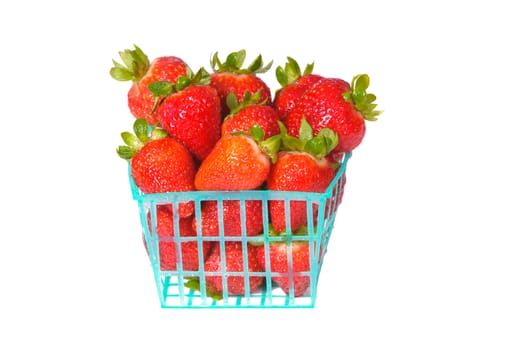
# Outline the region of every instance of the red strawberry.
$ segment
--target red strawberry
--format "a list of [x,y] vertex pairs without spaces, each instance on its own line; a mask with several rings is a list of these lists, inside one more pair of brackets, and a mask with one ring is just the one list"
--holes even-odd
[[150,63],[148,58],[139,47],[134,45],[135,50],[125,50],[119,53],[120,56],[125,66],[113,60],[114,66],[110,71],[111,76],[118,81],[132,81],[133,83],[128,93],[128,105],[131,112],[136,118],[144,118],[153,126],[157,121],[156,115],[152,114],[154,99],[152,92],[148,89],[148,85],[153,82],[164,81],[175,83],[178,77],[185,75],[188,68],[186,63],[180,58],[173,56],[165,56],[156,58]]
[[226,104],[226,100],[230,92],[234,93],[239,101],[243,99],[244,94],[248,91],[253,94],[260,90],[260,102],[264,102],[270,105],[272,101],[271,93],[270,89],[264,81],[257,76],[257,74],[264,73],[269,70],[272,65],[272,60],[268,65],[264,66],[261,54],[246,68],[242,68],[246,57],[246,50],[239,50],[241,51],[231,53],[227,56],[226,60],[223,64],[219,59],[217,51],[213,56],[211,60],[211,67],[213,71],[211,75],[211,85],[218,91],[222,104],[222,114],[224,118],[229,112],[229,108]]
[[[285,151],[281,151],[276,162],[272,166],[267,183],[268,190],[283,191],[324,192],[334,177],[336,173],[330,162],[324,156],[330,152],[337,144],[337,138],[335,133],[329,129],[323,129],[314,138],[312,129],[303,118],[299,139],[288,135],[282,123],[280,122],[284,147]],[[296,231],[300,226],[307,225],[308,219],[307,202],[303,200],[290,200],[290,231]],[[270,200],[269,209],[272,225],[276,231],[283,231],[287,229],[286,202],[282,200]],[[317,203],[313,205],[313,217],[315,220],[318,207]]]
[[[195,162],[189,151],[179,142],[170,137],[161,129],[153,128],[151,136],[148,136],[148,122],[144,119],[137,119],[134,123],[134,129],[135,135],[125,132],[121,134],[126,145],[118,147],[117,151],[119,156],[130,161],[132,175],[135,183],[142,192],[147,194],[154,193],[194,191]],[[188,202],[179,204],[179,216],[184,217],[190,216],[194,210],[194,202]]]
[[276,91],[273,104],[281,120],[285,118],[289,111],[294,107],[296,103],[307,89],[315,83],[324,78],[319,75],[312,74],[314,64],[312,63],[307,65],[304,71],[302,73],[297,61],[290,57],[287,57],[288,61],[285,65],[284,68],[280,66],[276,68],[276,78],[282,87]]
[[251,132],[252,136],[244,134],[239,134],[233,135],[229,134],[222,136],[216,144],[211,152],[204,160],[201,164],[195,176],[195,185],[198,190],[251,190],[259,188],[266,180],[270,170],[271,162],[275,157],[280,144],[281,136],[276,135],[263,141],[263,130],[259,127],[252,127]]
[[339,157],[344,152],[350,152],[362,142],[366,130],[365,121],[374,121],[381,111],[376,111],[374,102],[376,98],[374,94],[368,94],[366,90],[369,84],[369,76],[362,74],[354,77],[351,85],[341,79],[331,78],[322,79],[307,90],[297,102],[287,116],[285,123],[290,134],[297,137],[301,120],[304,116],[316,132],[325,127],[331,128],[338,134],[339,143],[334,152],[334,156]]
[[230,109],[230,114],[225,118],[221,127],[221,135],[237,132],[249,132],[254,125],[259,125],[264,131],[264,138],[268,138],[272,136],[281,133],[277,122],[278,120],[278,114],[271,106],[259,104],[260,96],[260,92],[250,95],[248,90],[240,103],[233,93],[228,94],[227,103]]
[[[224,200],[222,205],[223,215],[223,220],[224,236],[242,236],[241,202],[237,200]],[[258,200],[248,200],[244,202],[245,208],[246,236],[253,236],[261,233],[263,228],[262,207],[262,202]],[[219,236],[219,224],[218,205],[217,201],[205,201],[202,206],[201,215],[201,219],[202,235],[207,236]],[[197,217],[193,224],[196,228],[197,221]]]
[[[249,274],[253,272],[262,272],[263,270],[257,260],[257,247],[249,244],[245,244],[235,241],[225,241],[224,258],[224,269],[227,277],[223,278],[221,273],[223,270],[223,261],[220,244],[214,244],[211,252],[205,263],[204,268],[206,275],[205,280],[207,288],[210,292],[222,294],[223,290],[223,279],[226,283],[228,295],[244,295],[248,286],[249,288],[248,293],[253,293],[257,291],[263,283],[264,276],[249,275],[249,286],[245,285],[245,277],[239,273]],[[214,271],[217,274],[207,274]],[[230,274],[235,272],[240,274]],[[247,270],[245,267],[247,263]]]
[[220,101],[215,89],[206,84],[209,78],[208,74],[204,69],[200,69],[194,76],[189,71],[187,76],[180,77],[175,84],[160,82],[150,84],[149,88],[154,94],[158,100],[155,111],[162,126],[169,134],[183,143],[199,160],[203,160],[211,150],[220,136],[221,115],[220,110]]
[[[174,220],[172,212],[165,206],[158,206],[156,214],[157,226],[157,233],[159,241],[159,247],[160,269],[164,271],[176,271],[180,258],[181,264],[182,271],[197,271],[199,266],[199,252],[197,240],[190,240],[184,239],[180,244],[176,239],[174,228]],[[180,237],[196,237],[196,232],[192,226],[193,216],[186,218],[180,218],[178,233]],[[203,259],[206,259],[211,248],[212,242],[204,241],[202,245],[202,249]],[[148,212],[148,221],[150,233],[152,229],[151,216]],[[176,250],[178,243],[181,248],[179,257]]]
[[[278,241],[273,241],[269,243],[269,256],[270,268],[266,264],[266,260],[265,245],[261,245],[257,246],[257,259],[262,268],[273,273],[281,273],[281,275],[276,275],[272,277],[272,281],[278,285],[287,295],[290,295],[293,287],[294,297],[299,297],[305,294],[310,286],[310,249],[308,240],[300,240],[294,237],[289,243]],[[307,235],[306,227],[302,227],[294,234],[299,235]],[[289,261],[292,261],[292,266],[289,266]],[[289,260],[289,248],[291,256]]]

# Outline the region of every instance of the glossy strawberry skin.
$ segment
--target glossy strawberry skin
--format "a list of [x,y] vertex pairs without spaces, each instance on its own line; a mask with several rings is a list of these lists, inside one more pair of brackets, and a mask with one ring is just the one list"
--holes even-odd
[[[244,295],[246,290],[245,279],[242,275],[230,275],[230,272],[262,272],[263,270],[257,259],[257,247],[246,243],[248,271],[245,271],[245,261],[244,257],[243,243],[235,241],[225,241],[225,266],[227,289],[228,295]],[[207,275],[205,279],[208,289],[214,293],[222,294],[223,290],[223,278],[221,275],[222,270],[221,247],[219,243],[215,243],[208,258],[205,263],[204,268],[206,272],[216,272],[216,275]],[[260,288],[264,280],[264,276],[249,276],[249,293],[254,293]]]
[[226,104],[226,100],[229,93],[232,91],[240,102],[243,98],[247,90],[252,94],[260,91],[261,98],[258,102],[266,101],[266,105],[271,105],[272,101],[271,93],[270,89],[265,82],[254,74],[241,74],[229,72],[224,72],[222,73],[212,73],[210,85],[216,89],[219,95],[221,102],[221,112],[223,117],[227,116],[230,112],[230,110]]
[[220,105],[220,101],[216,91],[211,87],[207,85],[190,85],[183,90],[172,94],[165,98],[162,103],[158,108],[156,112],[161,125],[167,132],[185,145],[197,159],[202,160],[209,154],[220,135],[221,122]]
[[[224,236],[242,236],[241,202],[236,200],[224,200],[222,205],[223,215],[223,222]],[[262,202],[257,200],[249,200],[244,202],[245,208],[246,232],[246,236],[252,236],[260,234],[263,229]],[[207,236],[219,236],[219,224],[218,205],[217,201],[205,201],[202,206],[201,215],[201,219],[202,235]],[[193,224],[194,228],[197,224],[197,217]]]
[[[268,190],[285,191],[316,192],[324,192],[334,177],[335,172],[328,161],[324,158],[319,161],[309,154],[304,152],[291,152],[279,152],[277,161],[272,167],[267,182],[267,186]],[[290,200],[290,229],[293,233],[301,226],[308,224],[307,203],[305,200]],[[284,200],[273,200],[269,202],[269,209],[272,225],[277,232],[286,230],[286,205]],[[316,217],[318,205],[313,203],[312,210],[314,220]]]
[[305,76],[300,77],[296,82],[281,89],[276,92],[274,100],[273,105],[279,116],[279,120],[284,120],[291,109],[295,106],[297,102],[306,91],[314,84],[323,78],[322,76],[314,74],[310,74]]
[[266,139],[271,136],[279,134],[280,130],[277,122],[278,120],[278,114],[272,107],[265,105],[266,106],[256,105],[251,105],[244,108],[239,112],[233,115],[229,115],[224,121],[221,128],[221,134],[223,135],[235,132],[248,132],[253,126],[258,125],[264,130],[264,138]]
[[260,151],[257,144],[250,137],[243,135],[232,135],[228,134],[221,137],[215,145],[212,151],[204,160],[201,164],[196,174],[194,182],[197,190],[251,190],[259,188],[266,180],[270,170],[271,163],[268,157]]
[[[178,265],[177,242],[175,239],[174,220],[172,212],[165,206],[158,206],[156,215],[157,223],[157,233],[159,240],[159,249],[160,269],[163,271],[176,271]],[[199,256],[198,242],[195,240],[185,240],[180,243],[180,257],[183,271],[197,271],[199,267]],[[196,237],[196,232],[192,226],[193,217],[179,218],[179,228],[178,232],[180,237]],[[202,243],[203,261],[208,257],[212,242],[205,241]],[[151,215],[148,213],[148,220],[150,232],[152,228]],[[144,242],[146,247],[148,243]]]
[[272,279],[287,295],[291,295],[291,286],[289,276],[291,276],[293,281],[294,296],[299,297],[305,294],[310,286],[310,260],[309,245],[308,241],[294,241],[290,243],[291,245],[291,254],[292,268],[288,264],[288,250],[287,243],[276,242],[269,245],[270,268],[266,266],[265,251],[265,246],[258,246],[257,255],[258,262],[264,270],[269,270],[274,273],[282,273],[282,276],[273,276]]
[[289,133],[294,136],[298,136],[301,119],[304,115],[316,134],[322,128],[327,127],[337,132],[339,138],[339,142],[337,146],[333,151],[335,154],[343,152],[349,152],[356,148],[362,141],[366,130],[364,117],[355,108],[353,104],[344,99],[343,94],[351,90],[350,84],[343,80],[335,78],[326,78],[319,81],[309,88],[302,96],[288,114],[285,120],[285,124]]
[[186,63],[180,58],[173,56],[158,57],[153,61],[145,75],[136,83],[132,85],[128,93],[128,105],[131,112],[136,118],[145,118],[151,126],[157,124],[157,116],[151,113],[153,108],[154,100],[152,92],[148,89],[148,85],[153,82],[164,81],[175,83],[178,77],[186,75],[187,67]]
[[[167,137],[165,138],[151,141],[144,145],[134,156],[131,162],[131,170],[134,181],[140,190],[145,194],[168,192],[174,192],[195,191],[194,180],[196,167],[193,157],[187,149],[179,142],[171,138]],[[194,203],[189,202],[179,204],[179,215],[182,217],[190,216],[194,210]]]

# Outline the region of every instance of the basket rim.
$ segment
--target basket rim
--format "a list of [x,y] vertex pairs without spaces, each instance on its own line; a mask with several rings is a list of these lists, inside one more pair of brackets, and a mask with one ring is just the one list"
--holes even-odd
[[164,192],[147,194],[142,192],[135,183],[131,171],[130,161],[128,164],[128,175],[133,199],[139,201],[166,202],[175,202],[199,200],[214,200],[222,198],[224,200],[265,200],[282,199],[285,197],[292,200],[308,200],[317,201],[325,200],[332,197],[333,190],[342,175],[345,173],[348,160],[352,157],[352,152],[345,152],[340,162],[340,166],[334,178],[324,192],[283,191],[273,190],[245,190],[229,191],[225,190],[219,191],[212,190],[204,191]]

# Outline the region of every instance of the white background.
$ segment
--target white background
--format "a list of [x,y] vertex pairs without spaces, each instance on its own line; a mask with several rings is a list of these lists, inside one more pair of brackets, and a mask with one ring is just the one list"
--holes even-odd
[[[75,349],[174,348],[235,349],[252,343],[266,348],[339,349],[513,349],[513,341],[512,136],[512,23],[506,1],[382,1],[316,1],[311,3],[268,1],[160,1],[61,2],[51,1],[4,1],[0,6],[1,201],[0,292],[1,349]],[[379,107],[385,111],[378,122],[369,124],[366,137],[349,162],[347,189],[322,271],[316,308],[304,310],[160,310],[150,267],[141,242],[137,208],[129,193],[125,162],[117,158],[114,150],[121,141],[119,133],[130,128],[133,121],[125,102],[129,84],[116,82],[108,74],[113,58],[136,43],[151,57],[174,55],[182,57],[195,69],[207,65],[215,50],[225,57],[229,52],[245,48],[250,59],[261,53],[266,61],[275,59],[275,66],[284,64],[288,54],[302,65],[315,60],[315,73],[349,79],[357,73],[368,73],[371,78],[370,92],[377,94]],[[262,77],[275,89],[274,69]]]

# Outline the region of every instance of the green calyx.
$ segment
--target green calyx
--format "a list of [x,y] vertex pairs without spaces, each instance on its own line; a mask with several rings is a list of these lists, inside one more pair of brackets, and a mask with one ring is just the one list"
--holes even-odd
[[264,140],[265,133],[260,125],[255,125],[250,128],[250,135],[254,141],[255,141],[262,152],[269,157],[272,163],[276,163],[278,153],[281,147],[281,135],[275,135],[268,138]]
[[[187,282],[184,285],[185,287],[195,291],[201,291],[201,286],[199,278],[195,277],[189,277],[191,278],[186,278]],[[206,296],[218,301],[223,299],[223,297],[221,293],[219,293],[212,291],[207,285],[206,288]]]
[[266,100],[260,102],[261,96],[261,90],[259,90],[253,94],[248,90],[246,90],[243,97],[241,101],[238,100],[236,95],[231,91],[227,96],[226,103],[230,110],[230,114],[225,118],[229,118],[236,114],[246,107],[254,105],[266,105]]
[[157,108],[163,101],[167,97],[175,93],[182,91],[191,85],[206,85],[210,83],[210,74],[203,67],[198,70],[195,74],[187,66],[187,72],[185,76],[178,77],[175,83],[164,81],[153,82],[148,85],[148,88],[152,93],[155,99],[151,114],[154,113]]
[[164,138],[168,136],[164,129],[152,127],[150,133],[150,128],[146,119],[140,118],[133,123],[133,134],[129,132],[122,132],[121,137],[125,144],[118,147],[116,151],[119,157],[126,160],[131,160],[140,149],[147,143],[151,141]]
[[378,119],[376,117],[382,113],[382,111],[375,110],[377,104],[373,103],[376,99],[376,95],[368,93],[366,91],[370,83],[370,77],[366,74],[359,74],[354,77],[351,83],[351,91],[348,91],[343,94],[343,98],[348,102],[352,103],[359,112],[361,113],[365,120],[370,121],[375,121]]
[[[303,242],[308,240],[298,239],[297,238],[293,239],[294,236],[308,236],[308,227],[304,225],[299,227],[296,231],[292,232],[292,235],[288,234],[286,230],[280,231],[275,230],[270,222],[268,225],[268,233],[269,237],[273,237],[274,239],[270,241],[270,245],[271,244],[283,243],[296,241]],[[249,243],[254,246],[261,246],[265,244],[265,234],[252,237],[255,239],[250,240]],[[316,231],[316,227],[314,227],[314,231]],[[277,236],[280,239],[276,239]]]
[[239,74],[258,74],[267,72],[271,68],[273,61],[270,62],[265,66],[261,55],[258,55],[256,59],[246,68],[242,68],[243,65],[246,58],[246,52],[244,49],[239,51],[233,52],[228,55],[224,63],[220,61],[217,51],[213,56],[210,61],[211,67],[214,72],[219,73],[227,72]]
[[281,132],[282,144],[282,149],[286,151],[295,151],[306,152],[319,159],[324,157],[330,153],[338,144],[338,134],[329,128],[322,128],[314,137],[313,129],[303,116],[299,130],[299,137],[294,137],[289,135],[284,124],[280,121],[278,121]]
[[110,68],[110,74],[113,79],[120,81],[130,81],[137,82],[145,75],[149,68],[150,62],[148,58],[140,48],[134,45],[134,50],[127,49],[123,51],[119,52],[119,55],[123,63],[123,64],[116,62],[118,61],[113,60],[114,67]]
[[257,145],[262,152],[270,159],[272,163],[276,163],[278,153],[281,147],[281,136],[280,134],[272,136],[264,140],[265,134],[263,129],[260,125],[256,124],[250,128],[249,132],[241,131],[237,131],[230,134],[236,136],[243,135],[252,139]]
[[285,67],[277,66],[275,73],[277,80],[282,87],[285,87],[294,83],[301,77],[313,73],[314,63],[307,64],[307,65],[302,73],[301,69],[297,61],[290,57],[287,57],[287,63],[283,66]]

